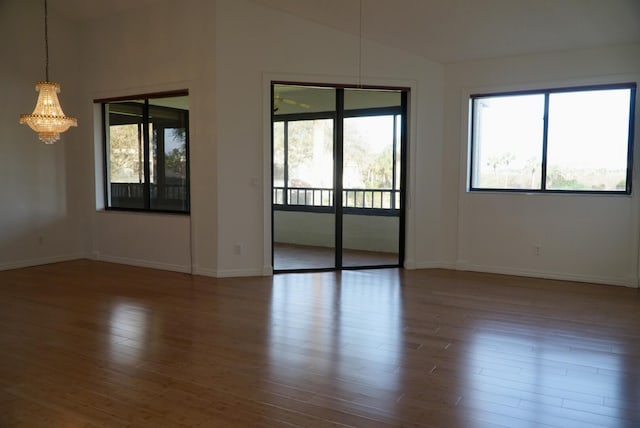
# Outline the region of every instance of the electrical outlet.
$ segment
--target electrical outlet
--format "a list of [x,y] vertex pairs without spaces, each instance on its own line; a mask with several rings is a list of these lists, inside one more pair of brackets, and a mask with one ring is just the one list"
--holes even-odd
[[542,247],[539,245],[534,245],[534,255],[538,256],[542,255],[541,254]]
[[237,255],[241,255],[243,250],[242,245],[241,243],[238,243],[234,245],[234,254]]

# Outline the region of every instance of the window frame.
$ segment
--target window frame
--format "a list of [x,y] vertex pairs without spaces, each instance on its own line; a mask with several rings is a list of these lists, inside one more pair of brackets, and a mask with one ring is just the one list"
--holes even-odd
[[[636,82],[618,83],[539,89],[475,93],[469,95],[469,109],[470,119],[468,137],[467,191],[476,193],[481,192],[514,193],[574,194],[617,195],[632,195],[634,137],[636,94],[637,86]],[[560,93],[618,90],[625,89],[630,90],[628,131],[626,177],[626,185],[624,190],[607,190],[547,189],[547,175],[549,107],[550,95]],[[541,181],[539,189],[524,189],[475,187],[473,183],[475,159],[474,160],[475,147],[476,113],[475,108],[477,99],[512,96],[521,96],[524,95],[544,95],[544,114],[541,147],[542,151],[541,164]]]
[[[337,118],[337,113],[333,111],[325,112],[295,113],[277,115],[272,122],[272,129],[274,123],[282,122],[285,128],[284,155],[284,182],[283,203],[276,203],[273,191],[276,187],[272,185],[272,204],[275,209],[281,211],[294,211],[324,213],[335,213],[335,195],[332,194],[332,199],[330,205],[293,204],[288,201],[287,191],[292,188],[288,186],[288,135],[287,128],[289,123],[297,121],[331,119],[335,122]],[[394,123],[393,128],[392,179],[392,192],[398,192],[402,184],[396,175],[397,160],[401,155],[396,148],[402,145],[395,128],[402,128],[397,122],[398,118],[402,116],[402,109],[399,105],[391,107],[379,107],[344,110],[344,119],[353,118],[379,116],[392,116]],[[400,210],[392,196],[391,208],[349,207],[342,206],[345,214],[350,214],[380,216],[397,216]],[[344,193],[352,191],[360,191],[360,189],[344,189]]]
[[[102,144],[104,210],[109,211],[167,214],[190,215],[191,211],[190,178],[190,139],[189,122],[190,110],[185,111],[185,177],[185,210],[175,210],[152,207],[150,172],[149,163],[151,154],[149,146],[151,137],[148,130],[149,124],[149,114],[150,100],[161,98],[181,97],[190,96],[187,89],[181,90],[153,93],[140,94],[93,100],[95,104],[100,103],[101,118]],[[109,161],[109,151],[107,135],[107,113],[106,106],[110,103],[125,102],[127,101],[143,101],[143,130],[144,170],[145,182],[141,183],[143,188],[144,207],[125,207],[111,206],[110,196]]]

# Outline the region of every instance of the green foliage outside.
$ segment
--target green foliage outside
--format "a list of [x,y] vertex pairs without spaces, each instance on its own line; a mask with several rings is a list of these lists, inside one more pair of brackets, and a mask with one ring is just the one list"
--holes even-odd
[[129,125],[117,125],[109,127],[109,158],[110,182],[135,183],[139,183],[143,182],[142,155],[140,148],[138,125],[133,124]]
[[[541,189],[541,170],[540,160],[534,158],[528,159],[523,166],[513,167],[517,164],[515,155],[509,153],[505,153],[498,156],[494,156],[488,160],[480,172],[478,187],[492,189]],[[563,167],[551,164],[547,167],[546,188],[550,190],[588,191],[599,190],[625,190],[625,183],[626,171],[621,169],[617,170],[578,168]]]

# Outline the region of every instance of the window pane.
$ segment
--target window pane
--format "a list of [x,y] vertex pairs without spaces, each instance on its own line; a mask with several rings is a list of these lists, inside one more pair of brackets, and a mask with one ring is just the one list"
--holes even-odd
[[395,207],[399,209],[400,207],[400,198],[401,178],[402,164],[401,160],[402,132],[402,115],[395,115],[396,125],[396,133],[395,137],[396,151],[396,158],[395,185],[394,190],[396,191],[394,195],[395,201]]
[[396,155],[395,184],[395,189],[398,190],[400,189],[401,173],[401,140],[402,122],[401,124],[402,116],[400,115],[396,115],[395,118],[396,123],[395,128],[396,132],[395,139],[396,152],[395,157]]
[[344,118],[344,150],[343,173],[343,185],[346,191],[343,197],[343,205],[347,207],[389,209],[394,208],[395,199],[393,193],[394,119],[393,114],[383,116],[369,116]]
[[629,138],[629,108],[631,91],[626,89],[557,93],[550,94],[549,107],[548,142],[548,160],[546,188],[556,190],[583,190],[622,191],[626,190],[627,165]]
[[126,208],[144,208],[144,158],[142,124],[143,110],[143,102],[108,103],[106,110],[108,125],[106,129],[108,154],[107,162],[109,183],[108,190],[109,207]]
[[186,128],[170,128],[168,127],[164,129],[164,136],[165,176],[169,179],[177,180],[184,185],[186,183],[187,175],[186,148]]
[[344,109],[348,111],[358,109],[382,108],[389,107],[401,107],[401,91],[393,90],[383,90],[359,89],[351,88],[344,91]]
[[534,95],[521,95],[475,98],[473,108],[474,116],[473,120],[472,187],[483,189],[541,189],[541,171],[544,118],[544,94]]
[[[331,190],[333,187],[333,119],[319,119],[317,120],[304,120],[288,122],[288,185],[291,189],[289,203],[307,205],[329,205],[331,201],[325,200],[322,204],[318,201],[312,202],[314,193],[297,190],[295,188],[312,189],[310,188]],[[324,198],[329,198],[330,193],[326,192]]]
[[284,122],[274,122],[273,127],[273,145],[274,143],[273,152],[273,172],[274,176],[273,178],[275,187],[283,187],[285,178],[285,161],[284,138]]
[[291,114],[323,113],[335,110],[335,89],[327,87],[300,86],[284,84],[283,85],[275,84],[273,91],[273,112],[275,116]]
[[141,99],[104,103],[107,164],[107,207],[111,208],[140,209],[185,212],[189,212],[188,167],[188,95],[181,95],[164,98]]
[[187,111],[176,104],[170,103],[168,99],[154,99],[149,102],[157,105],[149,105],[149,119],[152,132],[150,140],[150,207],[157,210],[178,211],[188,211],[187,160]]

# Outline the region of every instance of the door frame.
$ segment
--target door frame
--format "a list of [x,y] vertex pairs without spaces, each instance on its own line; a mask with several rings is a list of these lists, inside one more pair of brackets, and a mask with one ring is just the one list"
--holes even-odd
[[[357,85],[303,82],[277,79],[268,79],[269,90],[267,99],[268,107],[268,132],[266,133],[268,142],[265,146],[265,158],[268,165],[264,175],[269,177],[265,182],[267,190],[265,204],[268,213],[265,217],[265,227],[268,218],[269,228],[268,239],[265,235],[265,246],[269,251],[265,253],[265,260],[269,260],[269,267],[264,269],[271,273],[310,272],[367,269],[377,269],[395,267],[404,267],[406,258],[407,215],[409,160],[409,134],[410,126],[409,107],[410,95],[412,90],[412,86],[380,85]],[[334,266],[325,268],[275,269],[274,232],[274,214],[273,193],[274,178],[273,163],[274,115],[273,103],[275,98],[274,89],[275,85],[312,86],[336,89],[335,98],[336,102],[335,111],[334,134],[334,203],[333,210],[335,230],[334,252],[335,256]],[[398,216],[399,225],[398,230],[398,263],[390,265],[343,266],[343,223],[344,209],[342,200],[343,190],[343,152],[344,142],[344,121],[345,117],[344,102],[344,89],[383,90],[398,91],[401,97],[400,112],[402,119],[400,123],[400,163],[401,167],[400,180],[400,212]]]

